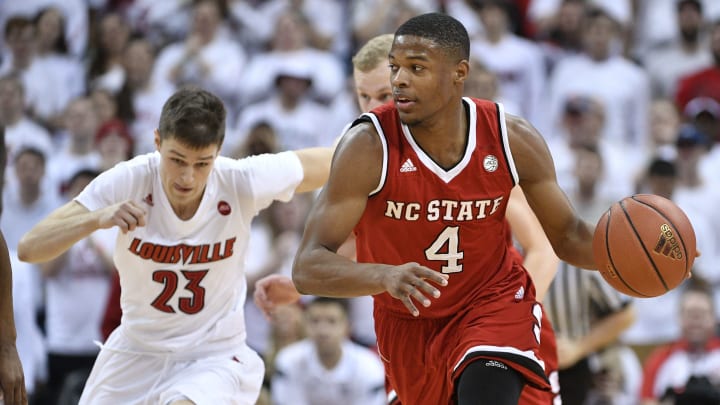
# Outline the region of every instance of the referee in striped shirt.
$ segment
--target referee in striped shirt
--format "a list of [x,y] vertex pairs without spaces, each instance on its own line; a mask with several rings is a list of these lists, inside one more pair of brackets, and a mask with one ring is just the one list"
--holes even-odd
[[596,354],[616,343],[620,334],[634,322],[635,315],[630,298],[614,290],[602,277],[598,272],[585,270],[561,262],[560,267],[548,291],[543,304],[554,327],[557,339],[559,367],[560,391],[563,404],[572,405],[582,405],[593,386],[593,375],[597,370],[597,362],[594,358]]

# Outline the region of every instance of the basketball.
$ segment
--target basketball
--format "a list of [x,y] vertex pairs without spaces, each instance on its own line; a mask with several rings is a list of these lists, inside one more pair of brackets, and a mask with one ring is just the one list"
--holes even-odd
[[606,281],[618,291],[634,297],[647,298],[661,295],[676,287],[685,280],[691,270],[696,254],[696,238],[692,225],[683,211],[673,202],[660,196],[649,194],[637,194],[614,203],[598,222],[593,236],[593,252],[598,269]]

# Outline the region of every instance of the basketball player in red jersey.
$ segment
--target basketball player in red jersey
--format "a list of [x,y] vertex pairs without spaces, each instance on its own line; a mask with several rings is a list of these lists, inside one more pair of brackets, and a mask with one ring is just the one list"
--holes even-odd
[[[533,284],[517,258],[508,249],[505,212],[511,188],[519,183],[559,258],[583,268],[595,268],[592,253],[592,226],[580,219],[557,184],[552,160],[541,136],[524,119],[505,115],[500,104],[462,97],[464,81],[468,75],[469,39],[461,23],[443,14],[432,13],[414,17],[397,29],[390,56],[394,105],[384,105],[355,122],[336,150],[329,182],[313,208],[293,270],[293,279],[300,293],[344,297],[375,294],[375,317],[379,351],[384,358],[390,382],[403,404],[517,404],[524,384],[549,388],[538,353],[541,310],[535,300]],[[357,240],[357,263],[336,254],[337,249],[354,229]]]
[[[516,186],[512,191],[507,210],[507,217],[514,235],[523,251],[524,258],[519,256],[524,265],[530,273],[536,288],[536,299],[541,301],[557,270],[558,261],[540,225],[528,205],[520,188]],[[362,111],[368,112],[392,100],[392,91],[388,77],[390,71],[386,60],[394,38],[391,33],[372,38],[353,57],[353,74],[358,105]],[[551,324],[543,311],[541,334],[540,354],[545,363],[545,372],[552,384],[552,391],[544,391],[525,385],[519,404],[524,405],[544,405],[553,404],[554,397],[559,397],[559,385],[557,375],[557,356],[554,333]],[[263,309],[268,317],[276,306],[296,302],[300,297],[289,278],[279,275],[270,275],[256,282],[254,297],[259,308]],[[346,243],[337,251],[349,258],[355,258],[354,237],[350,237],[352,243]],[[399,403],[392,387],[388,387],[389,403],[395,405]],[[509,239],[511,247],[513,242]]]

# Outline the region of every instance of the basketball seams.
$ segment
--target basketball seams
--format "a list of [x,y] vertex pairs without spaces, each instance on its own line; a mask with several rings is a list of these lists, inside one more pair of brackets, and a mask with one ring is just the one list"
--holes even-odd
[[[623,212],[627,221],[640,244],[643,250],[651,264],[653,269],[660,280],[667,293],[670,289],[667,285],[666,281],[657,267],[655,262],[647,249],[644,242],[631,219],[625,207],[625,203],[624,200],[619,202],[619,205]],[[638,201],[636,200],[633,198],[634,201]]]
[[638,296],[649,297],[648,295],[639,292],[626,282],[620,273],[615,265],[611,252],[609,241],[609,232],[612,210],[612,206],[606,213],[607,219],[605,225],[605,245],[606,249],[607,257],[617,277],[623,284],[629,290],[638,295]]
[[674,232],[676,238],[678,238],[681,242],[684,254],[685,266],[685,271],[683,279],[687,277],[688,272],[690,271],[689,266],[690,262],[685,241],[682,237],[682,235],[671,219],[663,212],[654,206],[639,199],[635,196],[631,196],[632,200],[633,200],[650,208],[667,221],[672,228]]

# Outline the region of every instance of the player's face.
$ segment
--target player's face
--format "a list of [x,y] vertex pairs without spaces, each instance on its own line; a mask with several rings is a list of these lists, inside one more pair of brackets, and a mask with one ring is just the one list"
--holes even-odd
[[392,100],[392,91],[389,78],[390,71],[386,63],[381,63],[372,70],[365,72],[355,69],[353,75],[355,83],[355,87],[358,104],[362,112],[368,112],[373,109]]
[[347,318],[343,310],[339,305],[331,304],[315,304],[309,306],[306,313],[306,332],[309,338],[314,341],[319,350],[338,347],[348,335],[349,326]]
[[216,144],[199,149],[192,148],[171,137],[161,140],[158,134],[156,134],[156,145],[161,156],[160,174],[163,188],[172,206],[180,206],[189,205],[200,201],[219,149]]
[[467,61],[456,62],[449,60],[448,54],[441,49],[436,43],[428,39],[409,35],[395,37],[389,56],[391,72],[391,84],[394,100],[401,120],[408,125],[417,125],[436,115],[442,108],[450,104],[462,91],[461,83],[467,77],[468,69]]

